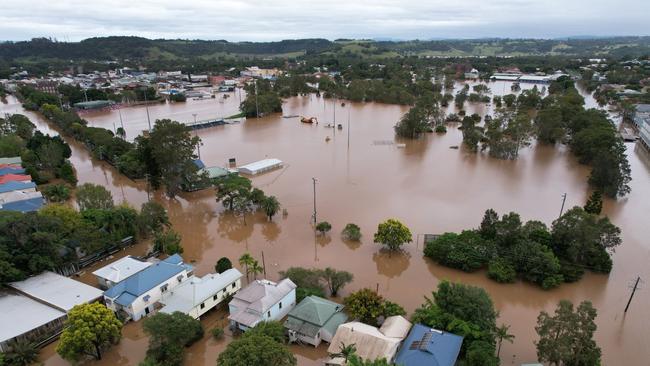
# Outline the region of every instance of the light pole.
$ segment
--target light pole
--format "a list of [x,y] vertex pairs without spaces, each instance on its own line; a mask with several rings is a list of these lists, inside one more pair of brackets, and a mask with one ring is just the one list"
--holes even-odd
[[150,133],[151,131],[151,125],[149,112],[148,107],[147,92],[147,88],[145,87],[143,92],[145,101],[145,105],[147,116],[149,131]]
[[[195,136],[198,137],[198,133],[196,131],[197,117],[197,113],[193,113],[194,121],[194,126]],[[197,145],[198,157],[200,161],[201,158],[200,147],[201,143],[200,139],[199,138],[199,142]]]
[[313,177],[312,179],[313,183],[313,221],[315,225],[317,221],[316,200],[316,182],[317,182],[316,178]]
[[561,217],[563,212],[564,206],[566,201],[567,195],[565,192],[562,196],[563,198],[563,199],[561,207],[561,209],[559,217]]

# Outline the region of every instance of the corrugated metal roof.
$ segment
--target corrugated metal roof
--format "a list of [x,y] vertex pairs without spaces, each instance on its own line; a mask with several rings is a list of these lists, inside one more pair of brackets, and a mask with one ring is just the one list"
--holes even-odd
[[10,283],[9,286],[25,294],[66,312],[73,308],[76,305],[82,304],[94,301],[102,296],[102,291],[96,288],[60,275],[52,272],[45,272],[22,281]]
[[0,325],[0,343],[26,333],[41,326],[63,317],[66,316],[66,313],[25,296],[15,293],[3,290],[0,294]]
[[44,200],[41,196],[36,198],[33,198],[25,200],[6,203],[0,205],[0,210],[8,211],[30,212],[39,210],[44,204]]
[[394,363],[404,366],[421,366],[425,365],[434,366],[454,366],[462,345],[463,339],[464,338],[455,334],[436,330],[421,324],[415,324],[405,341],[396,358]]
[[93,275],[110,281],[116,283],[121,281],[146,268],[153,264],[149,262],[144,262],[136,259],[131,256],[126,256],[99,269],[93,272]]
[[319,326],[323,326],[335,313],[341,311],[343,305],[315,296],[308,296],[301,301],[296,307],[289,312],[288,316]]
[[0,164],[22,164],[22,160],[21,157],[8,157],[4,158],[0,158]]
[[25,173],[25,169],[21,168],[9,167],[2,167],[4,168],[0,168],[0,176],[10,174],[21,174]]
[[26,182],[31,181],[31,176],[22,174],[7,174],[0,176],[0,184],[6,183],[12,181],[22,181]]
[[254,323],[259,320],[259,316],[264,313],[288,294],[295,290],[296,286],[290,279],[286,278],[278,283],[266,280],[257,280],[253,282],[236,294],[230,304],[236,307],[239,310],[234,314],[230,314],[229,319],[248,326],[254,326]]
[[22,190],[36,188],[36,184],[33,182],[12,181],[2,184],[0,184],[0,193],[4,193],[18,190]]
[[4,204],[14,202],[29,200],[37,198],[43,199],[42,193],[37,191],[12,191],[6,193],[0,200],[0,204]]
[[237,269],[231,268],[220,274],[208,274],[201,278],[193,276],[189,279],[170,291],[169,295],[160,301],[166,306],[161,311],[167,313],[172,313],[176,311],[180,311],[187,314],[195,307],[199,305],[220,291],[225,289],[231,284],[243,276]]

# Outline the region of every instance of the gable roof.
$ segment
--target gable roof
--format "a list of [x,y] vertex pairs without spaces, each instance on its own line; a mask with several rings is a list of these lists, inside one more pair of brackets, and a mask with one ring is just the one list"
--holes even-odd
[[22,161],[21,157],[7,157],[5,158],[0,158],[0,164],[21,164],[22,162]]
[[26,182],[31,181],[31,176],[27,175],[19,174],[6,174],[1,176],[0,177],[0,184],[5,183],[12,181],[22,181]]
[[96,288],[83,283],[52,272],[44,272],[40,274],[18,282],[10,283],[9,286],[26,295],[32,298],[47,304],[62,311],[67,312],[76,305],[87,303],[91,302],[101,297],[102,291]]
[[239,270],[232,268],[220,274],[208,274],[201,278],[193,276],[172,290],[168,296],[160,301],[165,305],[160,312],[171,313],[178,311],[188,313],[195,307],[199,305],[220,291],[225,289],[231,284],[243,276]]
[[10,181],[3,184],[0,184],[0,193],[5,193],[14,191],[19,190],[24,190],[29,189],[36,188],[36,184],[34,182],[14,181]]
[[18,167],[6,166],[4,167],[0,167],[0,177],[1,175],[14,174],[21,174],[25,173],[25,169],[21,168],[23,167]]
[[305,298],[293,309],[289,313],[284,326],[289,329],[308,336],[313,337],[317,335],[321,328],[325,328],[332,334],[334,334],[339,325],[347,321],[347,315],[341,312],[343,305],[312,295]]
[[463,337],[452,333],[445,332],[428,327],[421,324],[416,324],[412,329],[404,343],[395,360],[395,363],[404,366],[454,366],[463,342]]
[[[104,292],[104,296],[113,299],[119,304],[124,306],[128,306],[137,298],[153,288],[185,270],[190,266],[183,264],[181,256],[176,255],[154,264],[116,284],[108,290]],[[176,263],[178,258],[180,258],[180,262]]]
[[32,199],[37,198],[43,198],[42,193],[37,191],[22,191],[18,190],[16,191],[6,192],[0,200],[0,204],[3,204],[13,202],[23,201]]
[[107,265],[93,272],[93,275],[115,283],[119,282],[152,265],[152,263],[138,260],[129,255]]
[[1,204],[0,205],[0,210],[8,211],[12,211],[27,212],[36,211],[42,207],[44,203],[44,197],[36,197],[34,198]]
[[278,283],[266,280],[257,280],[251,283],[245,288],[236,293],[229,304],[236,308],[236,312],[229,315],[229,319],[248,326],[253,326],[259,321],[261,316],[273,306],[290,293],[295,290],[296,286],[290,279],[286,278]]

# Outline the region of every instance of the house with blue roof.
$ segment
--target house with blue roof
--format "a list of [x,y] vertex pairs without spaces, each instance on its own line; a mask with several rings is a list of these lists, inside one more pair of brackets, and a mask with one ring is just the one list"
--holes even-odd
[[394,361],[396,365],[405,366],[454,366],[460,351],[464,337],[455,334],[434,329],[421,324],[416,324],[412,328],[409,334],[403,344]]
[[180,255],[176,254],[168,258],[152,265],[115,284],[103,294],[106,306],[115,312],[122,319],[131,319],[136,321],[149,314],[160,307],[159,302],[163,296],[193,275],[193,266],[184,263]]

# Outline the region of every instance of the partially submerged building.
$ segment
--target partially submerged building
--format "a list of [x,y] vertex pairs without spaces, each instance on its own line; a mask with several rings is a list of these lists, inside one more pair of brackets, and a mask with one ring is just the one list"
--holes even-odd
[[77,305],[94,302],[101,299],[101,290],[95,288],[52,272],[46,272],[25,280],[9,284],[9,289],[0,291],[0,352],[7,352],[15,342],[27,341],[40,346],[54,340],[61,333],[68,311]]
[[[342,344],[347,345],[355,344],[357,356],[365,360],[372,361],[378,359],[385,359],[390,363],[392,363],[399,348],[401,343],[407,336],[411,327],[411,323],[402,316],[393,316],[387,318],[380,328],[359,322],[351,322],[340,325],[337,330],[328,349],[328,353],[333,354],[339,352]],[[345,360],[340,357],[334,357],[326,361],[326,365],[345,365]]]
[[395,359],[395,364],[402,366],[455,366],[463,341],[463,337],[455,334],[434,329],[421,324],[414,325]]
[[301,342],[310,344],[316,347],[323,341],[330,343],[339,326],[347,321],[348,317],[343,311],[343,305],[315,296],[308,296],[301,301],[294,309],[290,311],[284,325],[288,330],[289,338],[290,342]]
[[273,158],[269,159],[265,159],[248,164],[239,167],[238,169],[239,173],[250,175],[254,175],[266,172],[275,169],[282,167],[283,163],[281,160]]
[[277,283],[267,280],[257,280],[251,283],[245,288],[238,292],[229,303],[229,318],[231,327],[245,331],[263,321],[280,320],[290,312],[296,304],[296,286],[290,279],[286,278]]
[[129,255],[107,265],[93,272],[93,274],[97,279],[100,288],[104,289],[108,289],[112,287],[116,284],[147,268],[154,263],[139,260]]
[[176,254],[138,272],[114,285],[104,293],[104,299],[107,307],[117,313],[120,318],[138,320],[160,307],[159,302],[164,294],[176,287],[193,275],[193,266],[184,263],[182,257]]
[[193,276],[170,291],[160,302],[165,306],[159,311],[170,314],[179,311],[196,319],[215,307],[229,297],[241,289],[241,280],[242,274],[238,269],[231,268],[220,274],[209,274],[202,277]]

